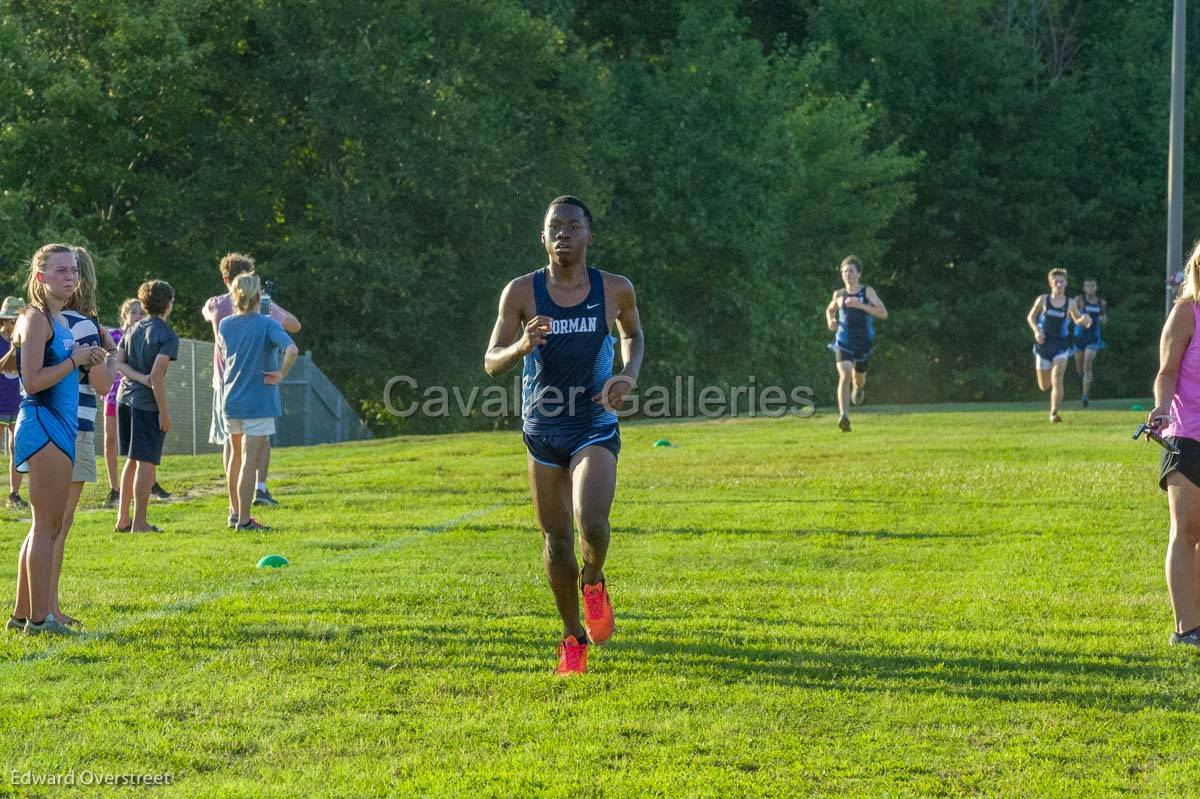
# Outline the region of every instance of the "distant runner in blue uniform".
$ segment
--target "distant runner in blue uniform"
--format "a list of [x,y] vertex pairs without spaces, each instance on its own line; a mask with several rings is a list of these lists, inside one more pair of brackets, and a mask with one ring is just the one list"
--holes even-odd
[[1077,371],[1082,380],[1082,390],[1081,403],[1086,408],[1089,403],[1090,390],[1093,380],[1094,361],[1099,350],[1106,346],[1102,336],[1102,327],[1107,324],[1107,303],[1098,294],[1098,283],[1095,277],[1087,277],[1083,283],[1083,294],[1073,300],[1076,314],[1081,321],[1074,326],[1074,348]]
[[839,416],[839,428],[844,432],[851,431],[847,408],[852,404],[857,405],[863,402],[868,361],[873,352],[875,318],[886,319],[889,313],[873,287],[861,285],[862,264],[856,256],[850,255],[840,263],[840,273],[845,287],[835,291],[826,310],[827,324],[830,331],[836,334],[829,347],[834,352],[839,376],[838,394]]
[[[545,570],[563,623],[564,636],[559,648],[558,674],[584,673],[588,644],[607,642],[613,631],[613,615],[603,572],[610,537],[609,514],[615,491],[620,435],[615,412],[637,380],[643,357],[644,343],[633,285],[627,278],[587,267],[587,248],[594,238],[591,213],[577,197],[561,196],[551,202],[544,216],[541,239],[548,256],[548,266],[510,281],[501,295],[498,316],[484,360],[485,369],[493,378],[523,362],[522,418],[530,482],[536,515],[543,534]],[[620,334],[622,370],[613,375],[613,325]],[[578,528],[584,568],[578,569],[572,532],[573,522]],[[582,626],[579,611],[581,593],[584,606]]]
[[1066,295],[1068,273],[1066,269],[1054,268],[1047,275],[1050,293],[1037,296],[1027,317],[1027,321],[1034,335],[1035,343],[1033,350],[1039,390],[1051,390],[1050,413],[1050,422],[1057,423],[1062,421],[1059,412],[1063,395],[1063,380],[1068,359],[1072,350],[1069,335],[1071,321],[1081,323],[1082,317],[1076,313],[1074,305]]

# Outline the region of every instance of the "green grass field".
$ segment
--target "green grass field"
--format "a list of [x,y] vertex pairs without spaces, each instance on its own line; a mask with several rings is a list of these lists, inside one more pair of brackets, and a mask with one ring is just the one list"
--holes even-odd
[[[151,518],[168,532],[142,536],[116,535],[92,485],[68,547],[63,608],[86,621],[91,634],[69,642],[5,634],[0,665],[0,795],[130,795],[131,788],[14,785],[21,775],[171,773],[173,784],[153,789],[154,797],[317,796],[628,797],[641,796],[1195,796],[1200,747],[1200,660],[1165,644],[1172,625],[1162,570],[1168,511],[1156,484],[1158,449],[1128,439],[1141,417],[1127,402],[1085,412],[1067,408],[1064,425],[1048,425],[1044,405],[857,414],[852,435],[838,434],[831,418],[626,425],[607,574],[619,625],[612,643],[592,650],[588,676],[565,679],[553,675],[559,626],[542,572],[518,433],[397,439],[276,452],[271,487],[285,506],[259,515],[278,531],[249,537],[226,531],[217,457],[170,458],[161,481],[189,498],[155,505]],[[0,584],[11,589],[24,522],[8,511],[8,555],[0,563]],[[267,553],[285,554],[292,566],[261,572],[254,563]],[[652,448],[665,435],[676,447]]]

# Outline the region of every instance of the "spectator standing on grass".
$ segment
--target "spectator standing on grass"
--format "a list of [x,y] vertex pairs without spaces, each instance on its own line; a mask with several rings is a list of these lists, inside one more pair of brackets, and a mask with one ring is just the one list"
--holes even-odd
[[[29,491],[32,514],[32,526],[20,549],[15,609],[6,625],[9,630],[22,630],[27,634],[75,634],[52,614],[51,575],[56,540],[60,533],[71,482],[77,429],[78,368],[99,364],[107,354],[100,348],[76,344],[61,312],[77,287],[79,272],[73,248],[62,244],[48,244],[39,249],[32,258],[27,286],[30,305],[19,317],[14,335],[11,361],[15,361],[21,379],[22,399],[17,421],[14,451],[18,469],[29,473]],[[10,368],[8,355],[0,370]]]
[[[0,373],[0,426],[3,426],[4,448],[8,461],[9,484],[10,490],[5,502],[6,508],[19,510],[28,508],[28,504],[20,497],[22,474],[16,468],[13,441],[16,420],[21,399],[20,394],[19,377],[16,371]],[[5,298],[0,308],[0,357],[4,357],[9,352],[18,315],[25,306],[25,302],[19,298],[10,296]]]
[[[234,449],[235,443],[227,433],[221,398],[225,365],[219,346],[214,351],[212,420],[208,442],[223,447],[223,467],[227,482],[236,479],[242,459],[241,451]],[[202,316],[212,325],[214,341],[218,338],[220,322],[234,313],[234,303],[230,289],[233,280],[240,275],[255,272],[255,262],[249,255],[232,252],[225,255],[219,263],[219,270],[227,292],[208,299],[203,307]],[[279,505],[266,485],[271,449],[269,439],[267,445],[260,455],[260,461],[256,466],[256,480],[254,504],[273,506]],[[281,324],[286,333],[295,334],[301,329],[299,320],[276,303],[271,301],[268,307],[261,307],[262,312]],[[231,500],[229,511],[231,518],[238,513]],[[264,295],[263,302],[268,302]]]
[[95,302],[97,282],[93,259],[85,248],[75,246],[74,251],[79,274],[78,283],[62,312],[77,347],[102,348],[105,357],[98,363],[89,362],[80,366],[78,381],[77,430],[75,441],[75,460],[60,532],[55,542],[51,572],[50,609],[56,619],[68,626],[83,626],[79,621],[62,611],[59,593],[59,585],[65,550],[65,545],[85,483],[97,481],[97,464],[94,437],[97,397],[105,395],[111,386],[118,364],[114,354],[116,346],[98,322]]
[[1200,544],[1200,335],[1200,245],[1198,241],[1186,263],[1183,285],[1163,327],[1160,339],[1160,367],[1154,383],[1155,406],[1148,415],[1147,425],[1160,432],[1178,451],[1163,450],[1159,485],[1167,494],[1170,517],[1170,528],[1165,561],[1165,576],[1176,627],[1169,640],[1171,645],[1185,645],[1200,648],[1200,560],[1197,555]]
[[173,308],[174,291],[166,281],[152,280],[144,283],[138,288],[138,299],[148,315],[129,329],[119,346],[125,361],[134,371],[149,375],[150,387],[131,380],[123,380],[118,393],[117,419],[120,454],[128,457],[123,471],[118,506],[117,532],[161,532],[147,521],[147,509],[152,486],[156,481],[156,470],[160,463],[165,436],[171,427],[165,380],[169,362],[178,358],[179,338],[167,322]]
[[[104,453],[110,490],[105,502],[105,507],[116,508],[119,498],[117,407],[117,396],[123,376],[118,372],[114,377],[111,387],[105,398],[104,431]],[[136,298],[129,298],[122,303],[119,313],[119,327],[108,331],[113,343],[118,345],[126,330],[146,316],[140,302]],[[142,382],[148,386],[148,377],[143,376]]]
[[[282,413],[279,385],[298,356],[298,349],[279,321],[261,312],[262,291],[259,277],[252,273],[241,273],[232,280],[230,293],[236,313],[220,321],[216,343],[224,364],[222,391],[222,412],[233,450],[241,453],[240,463],[231,464],[227,476],[230,506],[229,526],[241,530],[270,530],[249,514],[254,499],[256,470],[276,428],[276,420]],[[283,352],[282,364],[276,371],[274,364],[279,351]]]

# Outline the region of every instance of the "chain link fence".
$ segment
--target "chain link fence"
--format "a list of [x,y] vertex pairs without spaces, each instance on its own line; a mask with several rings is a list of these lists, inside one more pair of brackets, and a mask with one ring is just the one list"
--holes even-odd
[[[277,433],[272,438],[272,446],[299,446],[355,440],[372,437],[370,433],[338,389],[316,366],[309,352],[298,357],[281,386],[282,416],[277,421]],[[181,338],[178,359],[167,369],[167,395],[172,427],[165,440],[164,454],[194,454],[219,452],[221,448],[208,442],[212,415],[214,343]],[[96,439],[97,453],[103,456],[103,435],[98,432]]]

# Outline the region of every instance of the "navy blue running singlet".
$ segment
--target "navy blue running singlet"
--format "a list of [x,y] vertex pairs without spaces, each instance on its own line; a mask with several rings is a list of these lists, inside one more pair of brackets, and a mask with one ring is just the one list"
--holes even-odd
[[1099,296],[1094,303],[1088,301],[1085,295],[1081,295],[1082,311],[1092,318],[1092,324],[1090,328],[1085,328],[1078,324],[1074,325],[1074,333],[1077,347],[1087,347],[1098,349],[1104,346],[1101,334],[1101,322],[1100,318],[1103,313],[1103,306]]
[[1036,347],[1039,356],[1051,361],[1055,356],[1070,349],[1069,336],[1069,328],[1070,322],[1068,310],[1070,305],[1070,300],[1065,300],[1063,305],[1057,308],[1052,305],[1051,295],[1044,295],[1043,311],[1038,319],[1038,324],[1044,336],[1044,343]]
[[835,342],[837,347],[857,357],[864,357],[870,354],[875,336],[873,321],[874,317],[861,309],[846,307],[846,299],[851,296],[856,297],[865,304],[870,304],[867,298],[867,287],[863,286],[855,293],[844,292],[839,304],[838,313],[838,329],[836,333]]
[[617,422],[616,414],[593,400],[613,373],[614,344],[607,323],[603,279],[598,269],[588,267],[587,271],[590,284],[589,293],[583,302],[568,308],[561,307],[552,300],[547,287],[547,269],[542,269],[532,275],[536,314],[550,317],[552,324],[546,342],[525,356],[522,384],[522,415],[524,432],[537,435],[554,435],[574,433],[610,426]]

